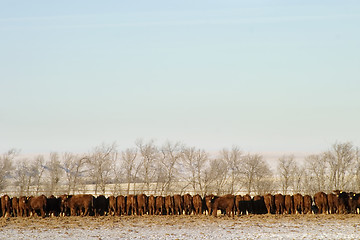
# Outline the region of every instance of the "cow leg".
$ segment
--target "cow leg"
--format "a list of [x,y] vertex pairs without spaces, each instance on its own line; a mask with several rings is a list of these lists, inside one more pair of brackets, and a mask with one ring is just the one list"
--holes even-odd
[[76,211],[75,210],[74,208],[71,208],[70,213],[71,216],[75,216]]
[[88,216],[89,212],[89,208],[85,208],[84,211],[84,216]]

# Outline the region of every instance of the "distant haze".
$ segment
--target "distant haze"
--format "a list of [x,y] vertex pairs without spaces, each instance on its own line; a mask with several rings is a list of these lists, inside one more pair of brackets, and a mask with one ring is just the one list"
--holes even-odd
[[14,147],[22,150],[22,154],[47,153],[54,151],[86,152],[96,145],[115,142],[122,149],[133,146],[136,138],[156,139],[159,144],[167,140],[177,141],[213,152],[236,145],[246,152],[262,153],[267,156],[295,153],[302,155],[324,151],[337,141],[349,141],[360,147],[360,30],[360,1],[202,1],[87,1],[36,1],[5,1],[0,6],[0,154]]

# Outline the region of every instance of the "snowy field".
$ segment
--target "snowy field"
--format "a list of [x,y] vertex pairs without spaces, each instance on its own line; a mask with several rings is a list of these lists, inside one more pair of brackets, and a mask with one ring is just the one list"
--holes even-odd
[[9,218],[0,220],[1,228],[0,232],[1,239],[360,239],[360,215],[304,215],[286,216],[264,215],[254,215],[252,216],[244,216],[232,218],[224,217],[220,217],[216,218],[207,216],[145,216],[139,217],[135,216],[115,217],[76,217],[44,218]]

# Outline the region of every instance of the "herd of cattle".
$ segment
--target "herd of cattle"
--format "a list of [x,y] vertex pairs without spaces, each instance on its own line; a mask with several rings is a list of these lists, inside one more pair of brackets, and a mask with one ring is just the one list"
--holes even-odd
[[202,198],[199,194],[192,196],[190,194],[167,196],[147,196],[144,194],[121,196],[111,196],[107,198],[102,195],[95,197],[88,194],[52,196],[48,198],[43,195],[35,197],[34,196],[28,197],[24,196],[11,198],[7,195],[1,196],[1,214],[3,217],[52,216],[73,216],[134,215],[157,215],[206,214],[216,216],[218,211],[229,216],[251,214],[288,214],[327,213],[331,214],[338,213],[342,214],[349,213],[357,213],[360,206],[360,194],[337,191],[327,194],[323,192],[316,193],[312,198],[309,194],[304,196],[300,194],[290,195],[274,194],[276,195],[267,194],[263,196],[257,195],[252,198],[250,195],[226,195],[222,196],[208,195]]

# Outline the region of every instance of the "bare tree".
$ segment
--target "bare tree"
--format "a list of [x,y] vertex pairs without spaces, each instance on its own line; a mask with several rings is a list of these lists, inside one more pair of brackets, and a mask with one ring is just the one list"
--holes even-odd
[[157,173],[159,177],[157,183],[162,182],[161,190],[161,194],[168,194],[168,193],[171,189],[171,187],[175,180],[178,172],[176,166],[183,153],[182,152],[182,146],[179,142],[175,143],[174,144],[168,141],[164,144],[160,150],[161,154],[160,161],[160,165],[159,169]]
[[74,176],[72,170],[74,166],[74,158],[73,154],[67,152],[63,154],[63,168],[65,172],[67,183],[67,187],[66,194],[68,194],[69,195],[71,190],[73,187],[73,180]]
[[16,166],[14,174],[15,182],[16,186],[20,187],[19,188],[18,193],[19,196],[22,196],[26,194],[28,195],[29,194],[29,190],[32,178],[30,171],[30,167],[28,163],[30,161],[27,159],[23,159],[17,163]]
[[241,164],[242,156],[243,153],[241,152],[239,147],[235,146],[234,145],[230,151],[227,149],[223,149],[221,152],[221,157],[225,162],[227,166],[226,173],[228,177],[227,181],[229,189],[228,192],[230,194],[234,194],[235,190],[235,186],[239,181],[240,170],[239,168]]
[[133,183],[133,190],[135,195],[136,188],[135,184],[138,173],[141,166],[141,162],[137,161],[138,152],[136,148],[127,148],[126,150],[122,152],[122,163],[121,165],[124,170],[125,176],[125,180],[127,184],[127,188],[126,192],[127,196],[130,192],[130,184]]
[[159,158],[154,164],[154,182],[156,183],[154,188],[152,189],[155,194],[164,195],[166,195],[168,188],[166,191],[166,178],[167,176],[165,166],[161,163],[165,160],[161,159],[164,157],[160,152],[159,154]]
[[325,153],[325,157],[327,162],[329,166],[330,176],[331,181],[330,186],[331,189],[345,189],[348,187],[350,180],[349,176],[354,165],[355,155],[355,151],[354,146],[349,141],[345,143],[337,143],[333,144],[331,149]]
[[289,189],[289,188],[293,188],[295,170],[297,169],[297,165],[292,154],[288,156],[284,155],[278,159],[278,171],[280,183],[282,190],[283,194],[287,194]]
[[195,162],[194,158],[195,152],[195,148],[184,147],[183,152],[183,154],[181,158],[181,171],[180,175],[181,175],[183,181],[187,182],[187,184],[184,188],[188,186],[192,186],[194,193],[197,189],[196,178]]
[[195,154],[195,167],[197,179],[198,186],[199,184],[200,191],[203,195],[206,193],[205,189],[207,188],[210,176],[207,174],[204,175],[203,173],[205,170],[206,165],[208,161],[208,155],[204,150],[200,150],[200,148]]
[[304,175],[304,177],[306,189],[307,192],[312,194],[316,192],[323,191],[326,189],[327,172],[327,164],[323,154],[316,154],[314,155],[310,155],[305,158],[306,179]]
[[153,180],[154,182],[154,178],[156,171],[156,163],[159,157],[159,153],[158,148],[154,145],[154,140],[150,140],[150,141],[146,143],[141,139],[140,139],[136,141],[136,145],[138,149],[140,154],[141,162],[140,176],[141,176],[143,180],[143,184],[142,191],[147,190],[147,191],[151,190],[150,184]]
[[89,156],[85,157],[87,164],[89,168],[89,173],[92,180],[95,185],[95,195],[97,195],[100,187],[101,194],[105,194],[106,190],[106,185],[110,180],[110,174],[112,166],[116,162],[118,155],[116,148],[116,144],[114,143],[110,145],[103,144],[94,148],[93,152]]
[[11,172],[13,169],[13,162],[14,158],[18,155],[19,151],[19,150],[14,149],[10,149],[10,150],[0,156],[0,190],[2,190],[6,187],[7,181],[7,179],[11,177]]
[[43,176],[45,168],[45,160],[43,155],[37,155],[34,160],[31,164],[30,167],[30,173],[33,183],[35,187],[35,195],[39,195],[39,191],[40,192],[42,187],[44,187]]
[[85,162],[86,158],[83,156],[76,155],[71,153],[64,153],[63,156],[63,168],[65,172],[66,176],[67,184],[67,188],[66,193],[69,194],[71,193],[74,194],[78,191],[79,186],[82,182],[82,178],[84,177],[85,167]]
[[274,183],[273,185],[274,179],[273,174],[269,166],[266,161],[263,160],[261,155],[260,163],[261,161],[260,167],[256,174],[255,181],[255,189],[257,194],[264,195],[270,192],[271,194],[273,187],[274,189]]
[[111,183],[113,184],[111,190],[111,194],[115,196],[121,194],[122,187],[121,186],[121,181],[123,178],[124,172],[120,165],[121,163],[121,154],[119,154],[119,157],[116,157],[115,161],[111,166],[110,175],[112,178],[112,179]]
[[297,167],[294,169],[293,174],[293,191],[296,193],[304,193],[304,181],[303,181],[305,169],[304,166],[300,166],[297,164],[296,163]]
[[314,190],[312,185],[312,180],[310,175],[307,169],[306,165],[304,165],[304,171],[303,171],[301,180],[302,184],[302,191],[300,191],[304,194],[311,195],[313,195],[317,192],[315,191]]
[[[227,183],[228,171],[228,166],[224,159],[213,159],[211,161],[210,159],[210,164],[208,170],[205,171],[209,177],[209,184],[211,187],[210,191],[216,193],[217,195],[221,195],[225,193],[225,187]],[[230,182],[230,188],[231,190],[231,186],[232,182]]]
[[359,192],[360,190],[360,150],[357,146],[354,152],[354,159],[355,165],[353,173],[354,177],[355,176],[353,184],[353,188],[355,192]]
[[194,147],[184,147],[183,153],[181,157],[182,162],[186,174],[184,176],[183,174],[183,179],[188,182],[188,184],[192,186],[194,193],[198,192],[198,188],[200,192],[200,193],[204,193],[204,187],[205,180],[208,179],[203,177],[208,176],[203,174],[205,170],[206,164],[208,160],[208,158],[207,154],[204,150],[198,149]]
[[51,195],[56,193],[58,189],[58,186],[62,176],[62,173],[60,159],[59,154],[55,152],[51,153],[50,154],[50,159],[47,161],[46,166],[48,173],[47,191],[48,195]]
[[241,162],[241,178],[249,195],[253,192],[256,192],[260,194],[266,191],[269,191],[271,184],[273,181],[272,177],[272,173],[267,163],[264,161],[262,156],[257,154],[252,155],[248,154],[249,155],[245,156]]
[[[211,188],[211,186],[214,181],[214,177],[213,170],[215,169],[212,169],[207,166],[209,161],[211,161],[210,159],[206,159],[206,161],[204,165],[205,168],[201,171],[200,179],[201,185],[201,191],[200,193],[203,197],[211,192],[213,192]],[[220,179],[220,176],[219,177]]]

